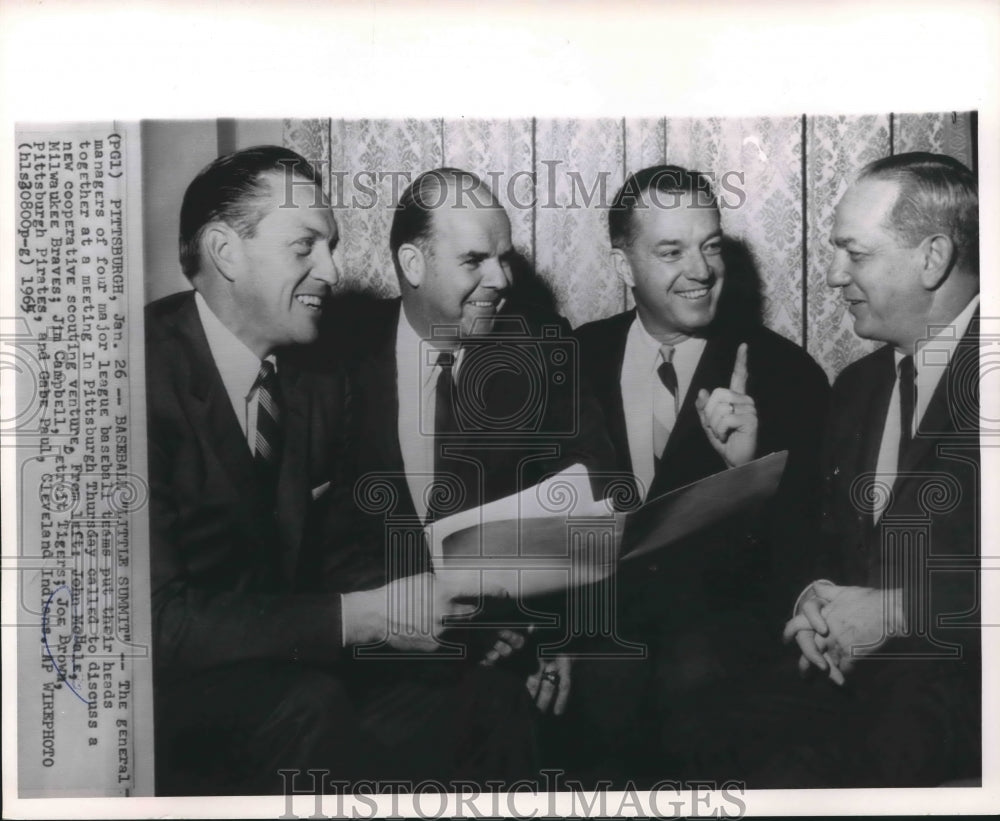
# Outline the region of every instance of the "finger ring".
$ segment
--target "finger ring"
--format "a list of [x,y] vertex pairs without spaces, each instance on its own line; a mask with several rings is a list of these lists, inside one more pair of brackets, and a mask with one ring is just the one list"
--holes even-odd
[[558,684],[560,680],[560,675],[557,671],[553,670],[547,670],[541,675],[542,679],[549,682],[554,685]]
[[731,415],[735,414],[735,407],[733,403],[729,403],[730,409],[730,413]]

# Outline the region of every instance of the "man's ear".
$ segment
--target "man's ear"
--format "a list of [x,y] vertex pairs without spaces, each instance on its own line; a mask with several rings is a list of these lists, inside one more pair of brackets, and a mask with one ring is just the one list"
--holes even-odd
[[922,265],[920,271],[921,283],[924,288],[932,291],[941,286],[952,269],[955,255],[955,245],[949,236],[941,234],[927,236],[918,247],[918,251]]
[[635,284],[631,266],[625,253],[622,249],[616,248],[612,248],[611,253],[612,264],[617,275],[627,288],[634,288]]
[[397,256],[402,274],[411,287],[419,288],[423,281],[426,269],[424,253],[418,246],[412,243],[405,243],[398,248]]
[[202,237],[201,243],[203,257],[210,261],[213,267],[221,273],[224,278],[230,281],[235,280],[239,272],[243,258],[243,252],[242,239],[232,227],[222,222],[214,222],[205,227]]

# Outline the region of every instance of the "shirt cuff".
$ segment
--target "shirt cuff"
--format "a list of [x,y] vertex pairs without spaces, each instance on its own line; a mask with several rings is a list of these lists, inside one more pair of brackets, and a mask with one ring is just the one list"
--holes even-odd
[[821,583],[832,584],[834,583],[826,579],[819,579],[812,582],[802,590],[796,600],[793,610],[793,617],[800,613],[801,607],[805,600],[809,595],[814,593],[814,584]]

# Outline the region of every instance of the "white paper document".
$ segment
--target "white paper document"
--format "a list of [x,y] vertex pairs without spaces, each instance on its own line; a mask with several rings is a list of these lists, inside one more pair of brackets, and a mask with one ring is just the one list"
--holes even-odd
[[613,573],[619,563],[676,545],[680,540],[723,521],[740,512],[766,502],[778,486],[788,454],[783,451],[713,475],[651,500],[633,513],[615,513],[610,499],[594,500],[590,477],[583,465],[575,465],[527,490],[429,524],[426,529],[437,576],[467,595],[507,595],[514,598],[552,593],[600,581]]

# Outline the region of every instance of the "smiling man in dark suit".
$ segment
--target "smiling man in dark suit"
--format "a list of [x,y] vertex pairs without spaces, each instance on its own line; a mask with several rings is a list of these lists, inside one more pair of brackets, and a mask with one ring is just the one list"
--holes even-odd
[[910,152],[885,158],[865,166],[837,205],[831,239],[835,251],[826,282],[841,292],[859,336],[888,344],[845,369],[835,382],[830,420],[824,445],[826,493],[821,559],[812,570],[819,579],[803,590],[784,635],[800,649],[800,670],[819,669],[828,675],[808,682],[809,710],[790,714],[786,737],[793,751],[770,766],[760,779],[761,786],[932,786],[949,779],[978,777],[981,772],[981,662],[979,616],[980,497],[979,408],[979,232],[977,183],[971,171],[952,157]]
[[[568,323],[558,315],[518,301],[512,270],[516,262],[507,213],[478,177],[462,169],[443,168],[421,173],[403,193],[393,216],[389,241],[402,296],[398,299],[348,303],[334,323],[335,345],[348,352],[364,449],[359,458],[359,503],[375,531],[399,542],[407,531],[416,545],[427,522],[527,489],[546,476],[579,462],[592,471],[605,467],[611,456],[596,402],[576,380],[578,370]],[[540,709],[562,712],[569,694],[569,666],[566,659],[546,658],[529,668],[528,688]],[[505,630],[506,643],[486,652],[489,665],[523,642],[523,635]],[[377,486],[390,492],[368,493]],[[430,559],[420,550],[424,568]]]
[[[471,611],[471,605],[458,603],[426,573],[373,583],[364,544],[356,545],[349,524],[353,481],[345,475],[349,461],[349,393],[343,373],[315,348],[323,307],[339,275],[333,256],[339,233],[316,170],[292,150],[262,145],[217,159],[190,184],[181,209],[180,261],[195,290],[163,298],[147,307],[146,324],[154,674],[157,742],[157,789],[160,794],[279,792],[286,786],[277,770],[324,769],[339,779],[407,774],[424,762],[440,763],[433,776],[455,775],[451,764],[474,753],[455,739],[464,731],[461,702],[428,716],[434,730],[406,752],[388,749],[371,731],[362,702],[343,668],[351,646],[384,641],[397,650],[422,653],[436,648],[445,617]],[[341,562],[338,590],[324,592],[314,581],[331,553]],[[488,742],[489,733],[471,729]]]
[[773,451],[788,450],[788,464],[774,503],[761,518],[734,523],[620,575],[622,635],[650,646],[652,666],[626,661],[587,665],[594,682],[609,678],[621,695],[615,699],[588,693],[598,715],[606,719],[616,714],[601,705],[615,703],[618,714],[609,726],[609,743],[663,772],[662,756],[647,745],[655,742],[649,711],[658,711],[667,722],[663,741],[671,747],[687,695],[717,682],[734,682],[770,655],[783,619],[775,606],[801,571],[801,536],[819,489],[818,449],[829,388],[823,373],[803,349],[752,321],[733,322],[719,312],[727,284],[727,251],[718,204],[709,179],[699,173],[670,165],[650,167],[629,176],[610,207],[609,224],[614,272],[633,293],[636,309],[577,328],[583,368],[601,401],[617,460],[617,469],[634,477],[638,498],[649,499]]

